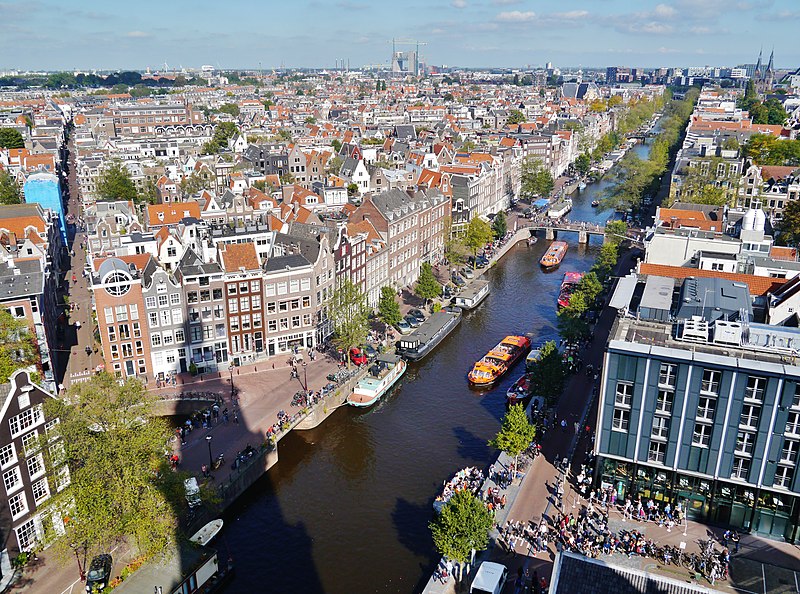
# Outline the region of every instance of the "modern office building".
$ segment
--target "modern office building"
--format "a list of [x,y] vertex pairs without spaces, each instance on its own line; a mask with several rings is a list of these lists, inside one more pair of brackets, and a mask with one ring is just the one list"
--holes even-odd
[[627,297],[611,299],[621,311],[610,334],[601,381],[595,448],[597,456],[596,485],[614,488],[620,497],[652,498],[657,502],[684,503],[690,519],[732,527],[753,533],[794,542],[800,537],[800,480],[796,469],[800,442],[800,367],[797,360],[800,338],[800,329],[753,323],[750,297],[745,284],[716,278],[686,279],[678,290],[673,290],[675,280],[650,276],[643,289],[627,286]]

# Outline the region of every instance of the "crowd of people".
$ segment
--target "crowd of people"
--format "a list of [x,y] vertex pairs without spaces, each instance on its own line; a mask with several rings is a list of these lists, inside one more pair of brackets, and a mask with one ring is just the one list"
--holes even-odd
[[476,467],[466,467],[455,474],[452,479],[444,483],[442,493],[434,500],[434,508],[438,511],[451,499],[456,492],[464,490],[468,490],[476,494],[482,487],[485,479],[484,472]]

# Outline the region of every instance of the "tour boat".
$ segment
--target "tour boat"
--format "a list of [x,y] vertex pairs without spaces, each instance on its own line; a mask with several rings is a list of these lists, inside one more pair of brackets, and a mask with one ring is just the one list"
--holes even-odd
[[399,355],[385,354],[379,356],[370,369],[369,373],[356,384],[351,395],[347,399],[348,404],[358,407],[367,407],[371,406],[393,387],[406,370],[407,364]]
[[461,309],[457,307],[447,307],[433,314],[417,329],[409,335],[401,337],[396,343],[396,352],[405,358],[412,361],[420,360],[430,352],[446,337],[450,334],[461,321]]
[[570,299],[584,275],[583,273],[575,272],[567,272],[564,276],[560,289],[557,301],[559,308],[568,307],[570,302]]
[[515,404],[524,399],[530,394],[530,380],[527,374],[523,374],[507,391],[507,403],[511,405]]
[[223,519],[215,519],[205,525],[196,533],[190,537],[191,541],[202,546],[205,546],[219,533],[223,526]]
[[492,350],[474,365],[468,376],[470,383],[477,386],[488,386],[492,384],[509,371],[516,361],[530,349],[531,342],[528,337],[511,335],[506,337]]
[[558,267],[566,254],[569,245],[563,241],[554,241],[540,260],[540,265],[546,270],[554,269]]
[[599,200],[594,200],[591,202],[591,206],[594,207],[599,207],[600,203]]
[[454,305],[467,310],[475,309],[488,295],[490,287],[489,281],[483,280],[474,280],[469,286],[454,298]]

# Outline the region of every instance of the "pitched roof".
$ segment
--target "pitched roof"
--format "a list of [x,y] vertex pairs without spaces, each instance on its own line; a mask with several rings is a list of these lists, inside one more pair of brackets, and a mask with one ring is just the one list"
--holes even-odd
[[761,296],[769,292],[773,292],[787,281],[786,279],[759,276],[737,273],[730,273],[692,268],[646,263],[641,263],[639,270],[640,274],[660,276],[678,279],[684,279],[690,277],[713,278],[720,278],[747,284],[751,295]]
[[761,169],[761,176],[763,180],[767,180],[771,179],[778,180],[791,176],[796,171],[800,170],[797,166],[763,166]]
[[223,269],[227,271],[250,270],[255,270],[260,268],[259,259],[253,242],[238,244],[223,244],[220,248],[220,253]]
[[193,202],[147,205],[147,216],[148,224],[153,225],[173,225],[178,223],[185,218],[200,218],[200,206],[198,202]]

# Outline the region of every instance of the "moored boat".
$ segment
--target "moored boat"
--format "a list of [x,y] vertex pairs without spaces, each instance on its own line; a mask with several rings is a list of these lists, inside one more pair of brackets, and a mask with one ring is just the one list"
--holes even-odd
[[537,347],[531,349],[526,358],[526,362],[525,364],[527,372],[531,372],[535,366],[541,359],[541,349]]
[[200,530],[190,537],[191,541],[202,546],[205,546],[219,533],[223,526],[223,519],[215,519],[203,526]]
[[581,181],[578,186],[579,191],[583,191],[587,188],[587,184],[585,182]]
[[506,395],[508,404],[511,405],[515,404],[524,399],[530,394],[530,379],[527,374],[523,374],[511,387],[508,388]]
[[599,207],[600,203],[599,200],[594,200],[591,202],[591,206],[594,207]]
[[564,216],[572,210],[573,204],[571,199],[567,199],[562,201],[557,202],[551,205],[547,213],[547,217],[554,219],[559,219]]
[[540,260],[540,265],[547,270],[557,268],[563,259],[568,249],[568,244],[563,241],[554,241]]
[[379,356],[370,369],[368,375],[361,379],[354,388],[352,393],[347,399],[347,403],[357,407],[367,407],[371,406],[393,387],[406,370],[407,364],[399,355],[391,354],[384,354]]
[[475,309],[488,295],[490,287],[489,281],[483,280],[476,280],[471,283],[459,294],[454,299],[454,305],[467,310]]
[[531,342],[529,338],[525,336],[510,335],[505,337],[498,345],[474,365],[468,376],[470,383],[477,386],[488,386],[492,384],[509,371],[516,361],[530,349]]
[[461,309],[457,307],[447,307],[433,314],[417,329],[409,335],[401,337],[396,343],[396,352],[405,358],[412,361],[420,360],[435,348],[444,338],[450,334],[461,321]]
[[569,305],[571,296],[577,288],[584,275],[583,273],[575,272],[566,272],[560,288],[557,303],[559,308],[568,307]]

